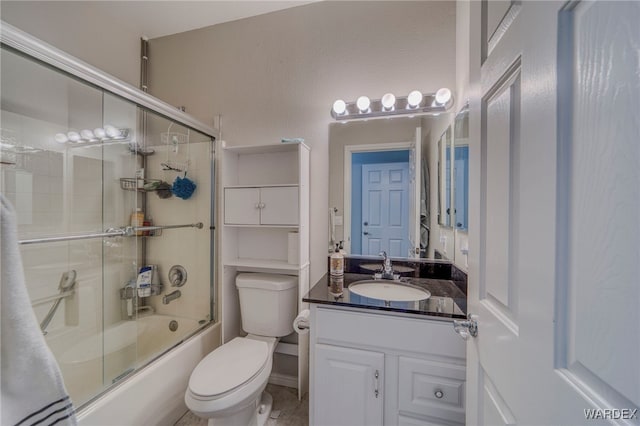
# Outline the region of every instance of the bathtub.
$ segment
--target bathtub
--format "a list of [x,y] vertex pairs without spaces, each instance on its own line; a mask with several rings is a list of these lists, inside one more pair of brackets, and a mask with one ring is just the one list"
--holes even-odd
[[[191,372],[200,360],[220,344],[220,323],[212,324],[193,336],[187,337],[198,327],[198,323],[191,319],[160,315],[150,315],[134,321],[122,321],[112,325],[102,333],[81,339],[66,349],[58,359],[69,393],[74,401],[83,401],[115,382],[115,386],[103,395],[82,407],[78,414],[80,425],[138,425],[142,424],[173,425],[186,410],[184,395]],[[173,332],[169,329],[170,321],[177,321],[178,328]],[[132,370],[152,361],[150,364],[136,371]],[[166,353],[161,353],[173,345],[177,345]]]

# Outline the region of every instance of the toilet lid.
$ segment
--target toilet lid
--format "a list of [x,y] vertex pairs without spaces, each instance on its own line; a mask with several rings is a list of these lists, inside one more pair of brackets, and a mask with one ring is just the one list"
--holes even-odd
[[214,350],[199,363],[191,375],[189,382],[189,388],[193,394],[203,397],[211,397],[228,392],[248,381],[262,370],[269,358],[267,342],[238,337]]

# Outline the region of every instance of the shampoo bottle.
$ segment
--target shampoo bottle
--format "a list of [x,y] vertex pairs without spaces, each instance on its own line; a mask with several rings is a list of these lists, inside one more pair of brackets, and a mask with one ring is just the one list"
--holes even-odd
[[[144,213],[143,213],[141,208],[136,208],[136,211],[132,213],[131,218],[130,225],[133,227],[140,227],[144,226]],[[143,235],[143,231],[137,231],[135,235],[139,236]]]

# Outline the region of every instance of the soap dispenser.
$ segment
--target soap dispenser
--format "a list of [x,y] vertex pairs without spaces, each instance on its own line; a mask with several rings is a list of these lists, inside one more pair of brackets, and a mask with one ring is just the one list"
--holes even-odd
[[344,275],[344,257],[340,250],[339,246],[337,243],[335,249],[330,258],[330,276],[338,276],[340,277]]
[[336,244],[335,249],[331,256],[330,261],[329,293],[336,297],[340,297],[343,293],[344,283],[344,257],[342,252],[341,252],[339,244]]

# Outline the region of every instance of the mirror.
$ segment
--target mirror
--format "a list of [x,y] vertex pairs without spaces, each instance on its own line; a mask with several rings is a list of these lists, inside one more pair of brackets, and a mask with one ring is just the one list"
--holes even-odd
[[469,107],[467,103],[456,116],[454,123],[454,141],[453,172],[454,194],[453,198],[454,202],[454,214],[452,223],[455,223],[455,228],[461,231],[467,231],[468,227],[468,196],[469,174]]
[[[453,118],[453,114],[441,114],[437,116],[403,117],[330,124],[329,135],[329,250],[342,240],[345,253],[352,255],[376,256],[382,251],[386,251],[391,257],[402,258],[433,257],[434,238],[438,238],[439,201],[438,180],[440,157],[438,143],[442,135],[450,128]],[[449,129],[448,140],[451,145],[452,135]]]
[[438,224],[443,227],[450,228],[452,227],[454,211],[451,209],[452,203],[453,192],[452,183],[452,165],[453,141],[451,133],[451,127],[448,127],[438,141],[438,188]]

